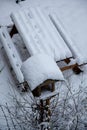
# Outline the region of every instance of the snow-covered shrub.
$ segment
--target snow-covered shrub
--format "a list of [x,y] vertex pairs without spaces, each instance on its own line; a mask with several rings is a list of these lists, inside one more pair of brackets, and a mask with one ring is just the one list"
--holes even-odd
[[[69,84],[67,86],[66,84],[67,90],[65,93],[64,97],[58,99],[56,98],[54,99],[56,100],[52,102],[52,106],[51,106],[53,110],[52,116],[51,119],[52,126],[52,130],[86,130],[87,128],[87,87],[84,88],[83,86],[79,86],[79,91],[76,93],[72,93],[72,91]],[[56,106],[54,110],[54,103],[55,101]]]
[[[73,93],[71,88],[68,83],[68,85],[66,85],[66,92],[64,89],[64,96],[62,95],[61,97],[61,92],[59,93],[59,97],[58,95],[54,98],[51,101],[50,110],[51,108],[51,112],[50,125],[50,129],[48,130],[86,130],[87,128],[87,87],[84,87],[84,90],[83,87],[84,86],[79,86],[79,91],[75,93]],[[28,97],[23,99],[24,100],[19,100],[15,95],[13,98],[14,106],[8,106],[8,104],[5,105],[7,106],[0,106],[1,111],[2,110],[4,117],[6,121],[6,125],[9,130],[42,130],[38,128],[39,122],[39,115],[40,117],[38,102],[33,97],[33,96],[28,95]],[[4,112],[7,111],[6,113]],[[7,113],[8,111],[8,115]],[[62,89],[62,86],[61,87]]]

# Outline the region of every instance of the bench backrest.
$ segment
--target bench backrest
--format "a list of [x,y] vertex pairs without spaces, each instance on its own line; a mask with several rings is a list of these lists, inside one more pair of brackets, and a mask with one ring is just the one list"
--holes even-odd
[[20,83],[23,82],[24,82],[24,78],[22,73],[20,69],[22,64],[22,62],[16,49],[8,32],[6,27],[1,27],[0,30],[0,39],[1,43],[2,43],[7,55],[11,65],[16,75],[18,80]]

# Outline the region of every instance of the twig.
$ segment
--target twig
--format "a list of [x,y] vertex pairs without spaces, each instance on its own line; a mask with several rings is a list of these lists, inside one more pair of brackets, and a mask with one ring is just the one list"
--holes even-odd
[[10,130],[10,129],[7,117],[2,106],[0,104],[0,107],[4,115],[6,122],[8,130]]

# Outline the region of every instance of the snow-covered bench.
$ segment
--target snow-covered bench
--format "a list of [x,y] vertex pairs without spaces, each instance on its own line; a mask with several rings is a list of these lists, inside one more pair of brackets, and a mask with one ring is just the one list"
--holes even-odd
[[[16,28],[23,40],[31,56],[40,53],[45,53],[49,55],[54,58],[56,62],[59,61],[72,57],[72,54],[70,50],[67,46],[65,42],[57,31],[50,19],[49,17],[44,14],[41,10],[42,9],[36,8],[31,8],[27,10],[22,10],[15,12],[14,11],[11,15],[11,17],[14,23]],[[11,30],[11,36],[13,35]]]
[[[16,75],[18,81],[24,85],[24,83],[27,83],[34,95],[37,96],[37,95],[40,96],[41,92],[41,90],[40,92],[42,86],[47,86],[47,88],[50,84],[51,86],[51,91],[54,91],[55,86],[54,85],[55,82],[58,81],[63,81],[64,79],[63,75],[61,71],[58,67],[55,61],[49,56],[47,54],[41,53],[38,54],[30,57],[30,58],[23,62],[22,61],[18,53],[10,36],[6,27],[1,27],[0,30],[0,40],[4,48],[10,63]],[[53,93],[51,93],[50,96],[52,96],[56,94],[55,92]],[[48,94],[47,95],[49,98]],[[48,66],[50,67],[47,67]]]
[[[53,85],[51,86],[50,86],[51,88],[51,90],[52,92],[50,96],[53,96],[53,92],[55,96],[55,86],[53,86],[55,82],[60,81],[64,81],[64,77],[61,71],[58,67],[56,63],[51,57],[46,54],[41,53],[39,54],[38,54],[34,56],[31,57],[24,62],[23,63],[21,69],[23,73],[25,79],[29,85],[30,88],[34,95],[35,96],[40,96],[41,94],[41,89],[44,85],[44,87],[47,86],[46,91],[49,87],[48,85]],[[48,97],[48,92],[47,95]],[[45,97],[46,99],[46,94]]]
[[[76,37],[72,38],[75,40],[71,40],[73,39],[70,37],[69,27],[68,30],[65,25],[64,20],[60,19],[57,15],[56,13],[52,13],[52,11],[49,15],[49,16],[51,20],[55,26],[57,30],[60,34],[61,36],[64,40],[67,45],[70,49],[73,55],[73,56],[76,60],[78,66],[80,66],[87,63],[87,47],[86,49],[87,45],[87,37],[85,36],[87,31],[87,27],[86,29],[87,23],[87,19],[84,13],[85,12],[80,10],[79,14],[77,10],[77,14],[75,11],[75,14],[76,20],[73,20],[76,22],[73,24],[77,24],[74,26],[77,26],[75,29],[77,28],[79,31],[76,35]],[[79,19],[79,23],[78,21],[77,19]],[[80,33],[82,34],[80,37]],[[73,37],[73,34],[72,35]]]
[[11,65],[16,75],[17,79],[19,82],[20,83],[24,82],[24,77],[22,73],[20,67],[21,69],[22,62],[16,49],[14,45],[8,32],[6,27],[1,27],[0,30],[0,39],[1,43],[2,43],[7,55]]

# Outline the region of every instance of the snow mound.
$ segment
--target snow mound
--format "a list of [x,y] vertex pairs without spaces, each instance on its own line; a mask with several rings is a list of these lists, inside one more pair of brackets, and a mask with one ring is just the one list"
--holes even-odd
[[31,90],[35,90],[34,89],[45,81],[49,79],[54,80],[64,80],[63,74],[62,73],[58,67],[56,63],[51,57],[46,54],[40,54],[42,53],[38,54],[34,56],[31,57],[25,61],[22,65],[21,69],[25,78],[25,79],[28,83],[30,87]]

